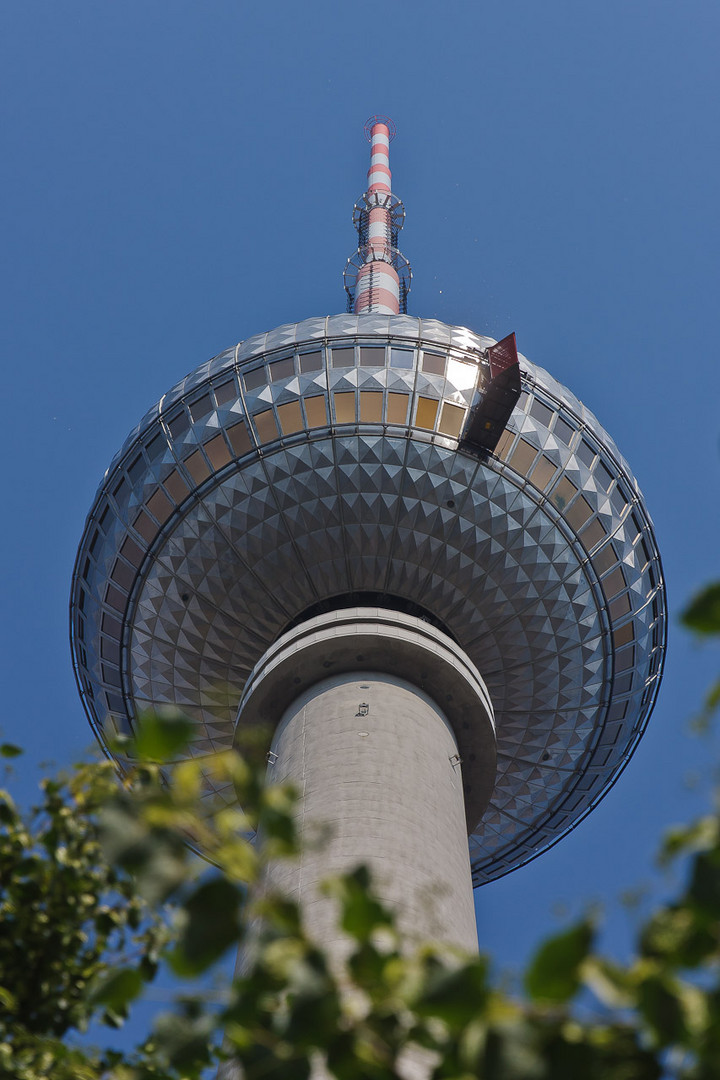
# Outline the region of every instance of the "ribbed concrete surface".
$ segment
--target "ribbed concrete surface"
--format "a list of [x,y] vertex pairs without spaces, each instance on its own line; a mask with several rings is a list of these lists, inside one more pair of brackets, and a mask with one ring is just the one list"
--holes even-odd
[[290,781],[300,790],[301,857],[298,862],[276,864],[268,874],[268,884],[299,900],[309,932],[334,953],[342,947],[332,903],[319,893],[322,880],[365,862],[371,869],[379,895],[396,909],[402,930],[411,940],[440,940],[474,951],[477,943],[461,774],[456,739],[443,713],[428,696],[404,680],[382,673],[351,673],[335,675],[306,690],[286,711],[277,730],[271,751],[277,756],[269,779],[279,782]]

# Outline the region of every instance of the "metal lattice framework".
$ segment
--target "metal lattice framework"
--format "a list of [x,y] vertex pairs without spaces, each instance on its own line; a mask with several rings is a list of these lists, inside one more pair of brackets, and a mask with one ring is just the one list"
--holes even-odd
[[97,734],[130,730],[138,710],[171,702],[185,709],[198,723],[190,753],[200,756],[231,745],[238,702],[253,665],[286,627],[332,598],[369,596],[425,609],[449,631],[482,673],[496,709],[499,763],[493,803],[469,841],[475,883],[497,877],[537,855],[575,825],[606,792],[630,756],[646,724],[659,685],[665,645],[665,599],[662,571],[651,524],[636,482],[609,436],[576,397],[521,356],[523,394],[493,455],[461,447],[463,427],[489,381],[488,338],[431,320],[367,314],[311,319],[253,337],[196,369],[143,418],[107,471],[88,519],[73,577],[71,619],[75,668],[85,707]]

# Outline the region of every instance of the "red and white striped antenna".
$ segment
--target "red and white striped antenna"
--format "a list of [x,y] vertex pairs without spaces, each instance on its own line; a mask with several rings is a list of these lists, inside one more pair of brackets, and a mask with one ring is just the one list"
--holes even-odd
[[358,233],[358,249],[348,261],[344,273],[344,283],[348,298],[348,310],[360,314],[370,313],[389,314],[406,313],[412,274],[408,261],[397,249],[397,236],[404,222],[405,212],[402,202],[392,193],[389,160],[389,145],[396,133],[394,122],[389,117],[373,116],[366,123],[364,129],[371,146],[370,166],[367,176],[367,190],[354,206],[353,223]]

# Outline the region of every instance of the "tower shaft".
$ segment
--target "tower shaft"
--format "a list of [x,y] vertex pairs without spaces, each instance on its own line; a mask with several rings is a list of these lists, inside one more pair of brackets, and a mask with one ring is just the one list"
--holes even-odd
[[[317,616],[285,633],[255,666],[239,708],[238,733],[261,722],[276,729],[269,757],[269,782],[291,782],[299,794],[298,825],[301,844],[300,859],[271,865],[264,886],[297,900],[308,932],[340,960],[346,943],[337,928],[336,913],[321,889],[322,881],[364,863],[370,868],[380,898],[394,910],[405,941],[441,941],[472,951],[477,945],[467,836],[490,798],[495,775],[496,750],[492,706],[482,679],[465,654],[445,633],[417,618],[382,608],[348,608]],[[462,759],[472,762],[473,781],[463,780]]]
[[[301,796],[299,860],[276,863],[269,872],[269,886],[300,903],[306,931],[333,956],[344,951],[335,908],[319,888],[323,880],[365,864],[371,871],[375,889],[381,900],[397,912],[399,927],[406,941],[443,941],[472,952],[478,949],[460,765],[456,740],[445,713],[413,683],[379,672],[353,672],[330,677],[304,693],[286,711],[273,741],[271,780],[291,783]],[[433,793],[432,810],[427,807],[428,791]]]

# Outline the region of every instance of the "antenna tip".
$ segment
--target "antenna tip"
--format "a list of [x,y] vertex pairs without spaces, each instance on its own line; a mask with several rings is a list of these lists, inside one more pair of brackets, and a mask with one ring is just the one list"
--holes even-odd
[[389,141],[393,140],[396,134],[396,126],[393,120],[387,116],[377,115],[372,115],[366,122],[364,126],[364,133],[369,143],[371,139],[372,130],[376,125],[381,124],[387,127],[389,136]]

